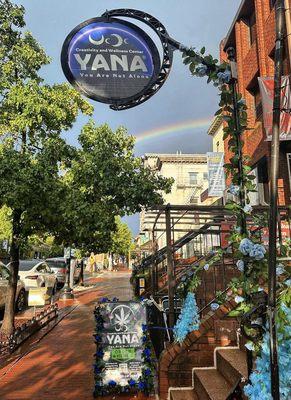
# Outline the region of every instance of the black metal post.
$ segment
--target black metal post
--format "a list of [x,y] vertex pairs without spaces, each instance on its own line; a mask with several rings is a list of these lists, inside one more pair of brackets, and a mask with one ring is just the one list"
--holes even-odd
[[175,298],[174,300],[175,292],[175,282],[174,271],[173,256],[173,252],[171,240],[172,239],[171,234],[171,216],[170,209],[168,206],[165,211],[166,225],[166,230],[167,252],[167,267],[168,289],[169,312],[169,328],[173,328],[175,324]]
[[71,248],[69,248],[69,257],[67,258],[67,262],[66,279],[65,284],[63,289],[60,295],[60,300],[65,300],[74,299],[74,296],[72,292],[72,288],[70,286],[70,273],[71,255]]
[[276,300],[277,280],[276,273],[277,251],[277,226],[278,210],[277,206],[278,200],[278,188],[277,186],[279,174],[279,165],[280,127],[281,105],[281,79],[283,71],[284,24],[284,0],[277,0],[275,5],[276,17],[276,34],[275,57],[274,95],[273,112],[273,125],[271,151],[270,188],[269,226],[269,258],[268,281],[268,314],[270,334],[270,358],[271,380],[271,392],[274,400],[280,400],[279,381],[279,372],[277,346],[276,313]]
[[84,259],[82,258],[80,262],[80,280],[79,282],[80,286],[84,286]]
[[[228,58],[230,62],[232,77],[230,83],[230,87],[232,92],[233,110],[233,114],[235,125],[235,137],[237,150],[238,160],[238,180],[240,190],[239,193],[239,199],[241,208],[243,209],[246,204],[245,189],[244,185],[243,156],[242,140],[241,138],[242,132],[242,128],[240,123],[240,119],[238,103],[237,82],[237,68],[235,60],[235,48],[227,48]],[[240,217],[240,225],[242,234],[246,234],[247,232],[246,216],[244,211],[241,210]]]

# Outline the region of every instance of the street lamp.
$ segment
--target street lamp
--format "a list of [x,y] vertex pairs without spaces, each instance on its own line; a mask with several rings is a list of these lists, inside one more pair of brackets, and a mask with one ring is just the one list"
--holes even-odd
[[70,286],[70,276],[71,258],[71,247],[68,248],[68,253],[69,257],[67,258],[66,259],[67,264],[66,273],[66,278],[64,287],[60,295],[60,300],[67,300],[74,299],[74,296],[72,288]]

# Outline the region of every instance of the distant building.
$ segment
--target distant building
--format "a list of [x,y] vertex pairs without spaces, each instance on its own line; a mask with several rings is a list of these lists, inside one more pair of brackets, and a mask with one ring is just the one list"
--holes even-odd
[[[201,193],[207,189],[208,185],[207,158],[205,154],[184,154],[180,153],[174,154],[150,154],[145,154],[144,160],[144,164],[164,177],[173,178],[174,182],[171,193],[163,195],[164,199],[164,204],[181,205],[192,204],[201,205]],[[148,212],[143,211],[140,216],[140,231],[147,235],[145,242],[152,240],[151,234],[152,224],[147,221]],[[165,235],[162,235],[157,244],[159,248],[163,247],[165,245],[166,239]],[[182,236],[182,232],[179,232],[174,239],[175,240]]]
[[[221,117],[220,116],[216,116],[210,126],[207,133],[212,137],[212,152],[223,153],[224,153],[223,126],[223,121]],[[223,196],[219,197],[210,197],[209,195],[208,186],[207,189],[201,193],[201,204],[206,205],[219,205],[223,204]]]

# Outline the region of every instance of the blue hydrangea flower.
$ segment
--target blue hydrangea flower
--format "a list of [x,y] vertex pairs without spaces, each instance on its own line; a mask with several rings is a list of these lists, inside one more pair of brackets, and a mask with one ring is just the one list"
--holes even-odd
[[244,302],[245,299],[244,298],[240,296],[236,296],[234,300],[235,300],[236,303],[239,303]]
[[197,66],[196,70],[196,74],[200,77],[203,77],[207,75],[208,67],[206,65],[202,64],[202,65]]
[[210,305],[212,311],[215,311],[220,307],[218,303],[212,303],[211,306]]
[[227,70],[223,72],[219,72],[217,75],[217,76],[219,83],[223,84],[225,83],[229,83],[231,78],[231,71],[229,70]]
[[114,380],[110,380],[108,383],[109,386],[111,387],[115,387],[117,384]]
[[147,358],[150,357],[151,353],[150,349],[146,348],[143,352],[144,354]]
[[144,373],[146,376],[150,376],[151,374],[151,370],[148,368],[146,368],[144,372]]
[[243,238],[239,246],[239,248],[240,252],[244,255],[249,255],[249,254],[254,246],[254,244],[250,239],[246,238]]
[[100,350],[98,350],[95,354],[97,357],[102,358],[104,356],[104,352],[101,348]]
[[210,268],[209,264],[205,264],[203,268],[204,268],[205,271],[209,270],[209,266]]
[[142,390],[142,391],[146,388],[146,384],[142,381],[140,381],[138,385],[138,389]]
[[[264,335],[260,354],[257,358],[254,370],[250,376],[250,384],[244,387],[244,391],[249,400],[272,400],[270,376],[270,336],[268,330]],[[291,373],[291,336],[289,331],[291,326],[291,310],[282,303],[281,308],[287,317],[287,322],[284,328],[284,334],[278,334],[278,352],[279,368],[280,390],[280,400],[289,400],[291,397],[290,377]],[[286,313],[286,309],[289,311]]]
[[284,266],[281,264],[279,264],[276,269],[276,275],[278,276],[282,275],[286,272]]
[[134,387],[136,385],[136,381],[134,379],[130,379],[128,382],[130,387]]
[[257,260],[262,260],[264,257],[266,253],[266,250],[264,246],[259,244],[254,244],[250,252],[249,253],[250,257],[255,258]]
[[107,297],[103,297],[101,300],[101,303],[105,303],[110,301],[109,300]]
[[240,190],[239,186],[238,186],[231,184],[231,185],[228,190],[229,190],[229,191],[232,195],[237,196],[239,195]]
[[237,268],[240,272],[244,272],[245,264],[243,260],[238,260],[236,264]]
[[174,336],[175,340],[181,343],[186,337],[189,332],[199,329],[200,321],[199,311],[196,302],[195,296],[192,292],[188,293],[182,308],[181,312],[174,328]]
[[252,211],[253,209],[251,205],[250,204],[246,204],[243,209],[244,212],[247,213],[253,212]]

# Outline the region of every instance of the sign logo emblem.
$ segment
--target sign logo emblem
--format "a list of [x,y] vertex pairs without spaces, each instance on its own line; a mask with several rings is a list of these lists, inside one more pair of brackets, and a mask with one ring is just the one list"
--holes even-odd
[[[123,44],[128,44],[128,38],[122,38],[120,35],[116,34],[111,34],[109,37],[105,38],[103,34],[100,40],[96,40],[92,38],[91,34],[89,34],[89,42],[97,46],[99,46],[103,44],[104,43],[111,45],[113,47],[119,47]],[[115,42],[114,44],[114,40],[115,38]]]
[[70,33],[64,43],[61,58],[63,71],[68,80],[79,91],[88,97],[98,101],[110,104],[121,105],[137,99],[152,86],[156,80],[160,70],[161,64],[158,49],[150,37],[138,27],[129,22],[113,18],[94,18],[81,24]]
[[128,326],[132,321],[132,320],[136,318],[134,316],[131,308],[125,305],[119,305],[112,311],[111,315],[113,324],[116,332],[127,332],[128,330]]

